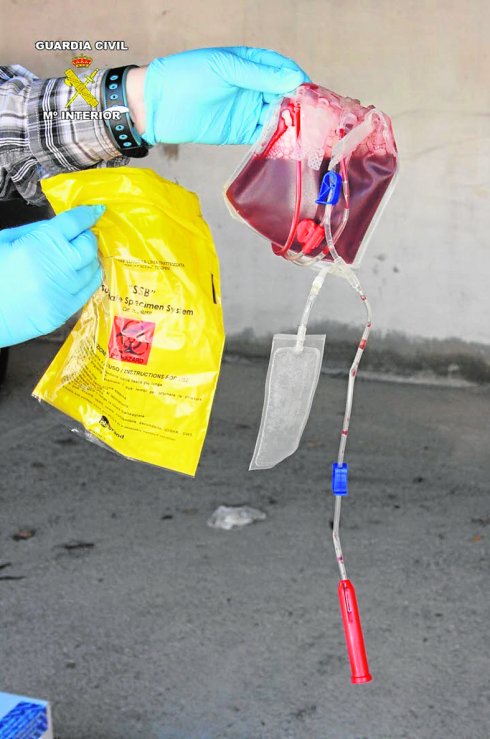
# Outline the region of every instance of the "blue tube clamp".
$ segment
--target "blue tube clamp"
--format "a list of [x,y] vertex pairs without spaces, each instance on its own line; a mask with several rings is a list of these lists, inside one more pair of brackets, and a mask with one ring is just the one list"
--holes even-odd
[[340,196],[342,185],[342,176],[338,173],[332,170],[326,173],[323,177],[318,197],[315,202],[318,204],[329,205],[337,205]]
[[346,462],[339,466],[337,463],[333,463],[332,468],[332,491],[334,495],[346,496],[348,492],[348,466]]

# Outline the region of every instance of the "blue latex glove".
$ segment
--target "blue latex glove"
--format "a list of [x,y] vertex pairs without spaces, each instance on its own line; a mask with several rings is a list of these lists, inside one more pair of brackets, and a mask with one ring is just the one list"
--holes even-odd
[[242,47],[228,47],[192,50],[153,60],[147,69],[144,86],[145,126],[143,137],[150,144],[161,143],[252,144],[259,136],[271,105],[303,83],[311,80],[295,62],[271,50]]
[[105,210],[105,206],[79,206],[50,219],[0,231],[0,347],[10,346],[48,333],[56,329],[85,304],[102,282],[102,272],[97,255],[97,239],[90,229]]

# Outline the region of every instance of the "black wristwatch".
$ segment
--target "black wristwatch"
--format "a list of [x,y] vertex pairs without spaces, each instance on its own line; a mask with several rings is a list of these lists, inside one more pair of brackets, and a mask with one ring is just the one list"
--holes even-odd
[[111,69],[106,71],[102,86],[102,100],[104,112],[114,108],[121,108],[119,117],[103,117],[108,128],[110,137],[115,146],[123,155],[134,158],[147,157],[150,147],[140,136],[130,116],[129,109],[127,104],[125,83],[128,71],[138,65],[129,65]]

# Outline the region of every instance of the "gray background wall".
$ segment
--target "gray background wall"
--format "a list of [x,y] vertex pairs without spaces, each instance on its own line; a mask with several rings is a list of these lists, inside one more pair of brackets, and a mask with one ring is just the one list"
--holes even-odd
[[[397,350],[424,346],[447,352],[470,341],[469,354],[488,356],[490,342],[488,281],[490,276],[489,227],[490,102],[488,29],[490,25],[490,5],[483,0],[462,3],[450,1],[354,0],[344,3],[316,0],[180,1],[120,0],[116,3],[32,0],[28,2],[3,0],[1,43],[3,63],[21,63],[40,76],[60,76],[72,58],[70,52],[35,51],[35,39],[125,39],[129,52],[93,52],[97,66],[148,62],[154,57],[201,46],[242,44],[269,47],[296,58],[316,82],[378,106],[392,116],[400,153],[400,177],[395,193],[374,236],[361,269],[361,277],[372,300],[379,345],[387,338]],[[273,256],[268,244],[229,216],[222,198],[222,186],[244,155],[247,148],[186,145],[176,148],[159,147],[144,164],[199,193],[205,215],[213,231],[222,266],[223,299],[228,336],[260,339],[273,331],[293,328],[298,320],[312,275]],[[348,285],[333,279],[328,282],[314,313],[314,322],[338,322],[336,336],[342,336],[345,326],[357,327],[364,315]]]

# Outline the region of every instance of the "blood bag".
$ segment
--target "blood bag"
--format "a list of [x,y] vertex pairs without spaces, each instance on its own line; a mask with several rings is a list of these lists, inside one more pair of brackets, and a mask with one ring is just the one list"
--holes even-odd
[[258,142],[225,187],[225,198],[230,212],[272,243],[274,253],[300,266],[311,266],[317,269],[296,335],[274,335],[259,433],[250,469],[271,468],[296,450],[307,421],[320,373],[325,336],[307,336],[307,325],[312,307],[327,275],[331,273],[345,278],[361,300],[366,313],[365,327],[349,372],[347,395],[337,458],[332,467],[332,490],[335,500],[332,536],[340,577],[338,596],[351,669],[351,681],[357,685],[371,681],[355,590],[347,575],[339,534],[341,501],[348,491],[348,467],[344,460],[351,415],[355,378],[372,326],[371,307],[354,269],[358,267],[372,232],[392,190],[398,165],[397,154],[390,118],[373,106],[363,107],[358,100],[341,96],[315,84],[305,84],[281,100]]
[[[225,187],[225,198],[232,213],[269,241],[276,254],[300,263],[310,264],[312,260],[334,261],[327,245],[322,223],[327,205],[332,203],[331,226],[337,252],[347,265],[358,266],[382,207],[390,193],[397,169],[397,153],[390,118],[372,106],[364,107],[356,100],[341,96],[317,85],[305,84],[282,100],[256,145]],[[332,170],[339,163],[343,181],[333,178]]]

